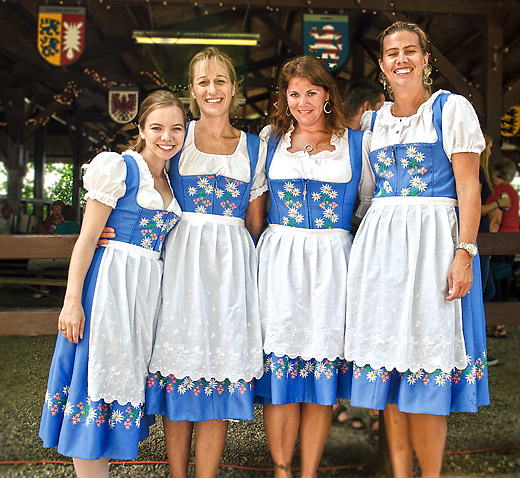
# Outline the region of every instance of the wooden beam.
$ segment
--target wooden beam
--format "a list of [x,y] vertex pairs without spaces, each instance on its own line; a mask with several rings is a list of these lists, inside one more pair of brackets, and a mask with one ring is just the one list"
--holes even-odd
[[262,12],[257,14],[258,18],[263,22],[265,26],[269,28],[275,36],[279,38],[295,55],[303,55],[303,48],[301,43],[294,41],[290,35],[276,24],[267,13]]
[[44,258],[70,258],[75,242],[78,236],[76,235],[0,235],[0,259],[21,259]]
[[[381,12],[393,12],[397,10],[418,13],[458,14],[463,15],[487,15],[491,10],[496,2],[480,0],[438,0],[434,1],[428,0],[395,0],[389,2],[378,0],[344,0],[340,3],[336,0],[314,0],[310,3],[300,0],[272,0],[268,2],[264,0],[234,0],[233,5],[237,8],[258,8],[265,9],[266,5],[272,9],[285,9],[308,10],[310,6],[315,10],[323,10],[334,11],[343,10],[344,12],[365,10]],[[110,0],[110,5],[123,4],[142,4],[143,0]],[[222,0],[204,0],[204,6],[218,6],[222,5]],[[192,6],[192,2],[169,0],[171,4]],[[152,4],[162,4],[164,0],[146,0]]]
[[0,335],[48,335],[57,334],[57,322],[61,308],[46,309],[42,308],[20,308],[22,309],[4,310],[0,311]]
[[[485,73],[485,84],[486,106],[484,118],[484,122],[487,132],[493,138],[493,146],[492,150],[496,153],[500,152],[501,136],[501,118],[503,114],[502,102],[503,90],[502,80],[503,74],[503,33],[501,21],[502,13],[500,8],[496,7],[485,20],[484,27],[484,43],[483,47],[484,55],[483,62]],[[500,154],[491,154],[492,158],[496,158]]]
[[520,302],[488,302],[484,304],[486,321],[486,325],[519,325],[520,319]]
[[479,233],[478,236],[477,242],[480,254],[489,255],[509,255],[520,254],[520,233]]

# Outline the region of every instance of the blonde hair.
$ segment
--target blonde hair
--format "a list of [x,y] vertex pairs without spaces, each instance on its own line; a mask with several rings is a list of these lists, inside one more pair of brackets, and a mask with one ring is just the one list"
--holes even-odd
[[271,119],[274,129],[275,135],[283,135],[287,133],[290,127],[297,120],[291,115],[287,115],[288,106],[287,97],[287,92],[289,83],[292,78],[305,78],[309,80],[311,84],[324,88],[329,94],[329,103],[330,113],[325,115],[326,126],[328,131],[338,136],[342,136],[346,128],[346,120],[342,110],[343,110],[342,98],[335,81],[326,68],[321,60],[309,55],[305,55],[291,59],[284,64],[280,71],[278,79],[278,106],[276,111],[272,114]]
[[[141,104],[138,115],[138,124],[141,129],[144,129],[148,116],[155,110],[164,107],[175,106],[179,107],[182,112],[184,125],[186,125],[187,117],[183,104],[175,94],[167,90],[157,90],[146,97]],[[139,134],[128,143],[127,147],[139,153],[140,153],[144,150],[146,143],[144,139]]]
[[[208,47],[195,55],[190,62],[188,73],[188,82],[191,92],[193,91],[194,81],[194,70],[195,64],[201,61],[204,63],[206,70],[209,62],[212,61],[216,64],[220,62],[224,64],[231,82],[235,88],[235,92],[232,98],[230,108],[230,113],[235,112],[238,108],[238,101],[241,95],[238,92],[238,84],[236,72],[230,57],[226,54],[213,47]],[[190,110],[195,117],[200,117],[200,109],[195,98],[190,93],[190,102],[189,106]]]
[[480,153],[480,169],[482,170],[486,182],[491,191],[492,191],[494,187],[489,170],[489,160],[488,147],[493,140],[490,134],[484,132],[483,135],[485,139],[486,146],[484,150]]
[[[417,24],[402,22],[395,22],[384,30],[379,36],[380,48],[380,57],[382,60],[384,53],[383,45],[385,38],[399,31],[407,31],[418,35],[420,47],[424,55],[428,55],[428,64],[424,67],[423,74],[423,86],[430,94],[432,81],[430,77],[432,71],[432,67],[429,63],[430,57],[430,41],[425,33]],[[387,83],[386,88],[391,99],[393,99],[393,92],[390,84]],[[381,80],[384,76],[384,73],[381,73]]]

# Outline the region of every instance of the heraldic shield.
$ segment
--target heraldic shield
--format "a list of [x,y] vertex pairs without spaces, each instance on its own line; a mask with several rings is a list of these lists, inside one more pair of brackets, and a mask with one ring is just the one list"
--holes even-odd
[[109,114],[112,120],[120,124],[128,123],[134,119],[138,111],[138,90],[134,88],[125,88],[122,87],[118,88],[113,88],[109,90],[108,101],[108,108]]
[[348,15],[330,15],[304,14],[303,19],[303,34],[304,54],[312,55],[323,61],[328,70],[332,71],[342,66],[348,58],[349,54],[349,19]]
[[75,62],[81,55],[84,49],[85,43],[86,19],[86,11],[85,7],[72,7],[40,6],[38,18],[38,49],[43,58],[48,62],[57,66],[64,66]]

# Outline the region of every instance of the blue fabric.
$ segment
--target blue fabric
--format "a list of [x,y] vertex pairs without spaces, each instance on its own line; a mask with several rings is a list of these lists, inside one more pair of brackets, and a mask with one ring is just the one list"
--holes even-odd
[[[469,294],[461,299],[463,333],[468,361],[468,366],[463,370],[454,369],[449,373],[444,373],[439,370],[429,373],[422,370],[417,373],[390,371],[383,368],[375,370],[369,366],[359,367],[354,363],[352,375],[351,402],[352,406],[380,409],[384,409],[387,403],[397,404],[399,410],[408,413],[419,413],[437,415],[447,415],[451,412],[478,412],[478,407],[489,404],[488,377],[484,309],[482,297],[482,287],[480,261],[478,254],[472,261],[473,283]],[[426,178],[428,195],[419,190],[415,195],[445,197],[456,197],[454,180],[452,168],[442,146],[442,108],[449,95],[444,93],[435,100],[433,108],[433,121],[438,137],[437,143],[431,144],[424,143],[392,146],[382,149],[392,152],[395,156],[386,155],[387,158],[396,158],[395,164],[390,160],[390,167],[386,170],[381,166],[385,165],[376,154],[370,153],[372,166],[375,170],[377,187],[375,194],[391,196],[401,195],[397,187],[406,187],[406,175],[411,176],[406,169],[404,174],[397,171],[406,149],[412,146],[417,151],[424,152],[424,158],[420,158],[419,165],[428,169],[428,177],[425,172],[421,177]],[[391,182],[392,191],[385,191],[383,183],[387,180]],[[416,161],[416,153],[406,156]],[[343,390],[340,397],[347,397],[348,391]],[[437,169],[445,170],[441,174]],[[411,163],[407,169],[412,169]],[[379,164],[379,171],[375,168]],[[417,170],[416,174],[422,174]]]
[[[106,249],[102,247],[96,250],[84,283],[82,298],[82,303],[85,315],[85,325],[83,338],[76,344],[70,342],[59,333],[49,375],[45,404],[42,415],[39,435],[42,439],[44,448],[58,446],[58,452],[64,455],[83,459],[92,460],[102,458],[133,459],[137,457],[138,449],[138,442],[148,436],[149,426],[154,423],[154,417],[143,415],[143,405],[134,407],[130,404],[108,403],[102,401],[90,402],[87,391],[87,382],[89,343],[92,303],[94,297],[100,263]],[[136,244],[149,249],[160,250],[163,240],[162,236],[178,218],[165,211],[146,210],[138,205],[136,200],[139,184],[139,171],[134,159],[130,156],[124,156],[127,167],[126,190],[124,197],[119,200],[107,223],[118,231],[117,240]],[[163,222],[155,221],[153,227],[148,223],[147,229],[152,228],[157,237],[152,239],[151,243],[142,244],[142,238],[148,236],[142,233],[142,219],[159,214]]]
[[357,186],[361,177],[362,163],[361,145],[363,135],[362,131],[349,130],[349,151],[351,162],[352,178],[345,183],[300,178],[282,179],[272,179],[269,175],[270,166],[280,137],[269,139],[268,150],[266,165],[271,202],[267,220],[269,224],[280,224],[293,227],[309,229],[332,229],[336,228],[350,230],[352,214],[357,194]]
[[264,374],[255,384],[255,403],[281,405],[293,403],[312,403],[322,405],[334,405],[339,394],[348,398],[352,373],[352,365],[344,360],[338,359],[331,361],[326,359],[321,361],[313,359],[306,361],[300,357],[292,358],[287,356],[279,357],[272,353],[264,356]]
[[248,183],[231,178],[214,174],[181,176],[179,172],[179,161],[181,157],[182,150],[173,157],[170,162],[169,176],[174,193],[183,211],[217,215],[238,217],[244,219],[249,202],[251,188],[258,157],[260,142],[259,137],[245,132],[250,163],[250,179]]
[[146,396],[146,413],[166,415],[169,420],[176,421],[198,421],[231,419],[238,420],[253,420],[253,382],[246,382],[242,380],[233,384],[228,380],[221,382],[214,380],[209,381],[202,379],[195,381],[187,377],[176,379],[173,375],[163,376],[159,373],[149,374]]
[[444,152],[442,140],[442,108],[450,94],[440,94],[433,103],[433,125],[436,131],[438,139],[436,143],[415,143],[390,145],[370,152],[369,159],[376,177],[376,188],[374,192],[374,197],[404,196],[443,197],[456,199],[456,193],[455,180],[451,163]]

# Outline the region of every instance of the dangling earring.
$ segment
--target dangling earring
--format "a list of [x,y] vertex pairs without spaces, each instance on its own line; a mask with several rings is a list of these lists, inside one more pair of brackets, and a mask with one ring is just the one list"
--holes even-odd
[[391,99],[393,99],[393,92],[392,88],[385,75],[384,72],[381,72],[380,77],[380,82],[382,83],[384,90],[388,92],[388,97]]
[[286,114],[287,116],[291,116],[291,113],[289,108],[287,105],[286,110]]
[[423,74],[422,78],[423,84],[427,89],[430,87],[433,82],[432,77],[431,79],[432,67],[429,63],[423,69]]
[[381,72],[380,78],[380,82],[381,82],[385,91],[387,90],[387,79],[385,74],[383,73],[385,72]]
[[[330,114],[332,110],[331,106],[329,102],[330,101],[327,101],[324,103],[323,110],[326,114]],[[327,112],[327,107],[329,107],[329,109]]]

